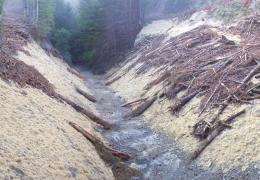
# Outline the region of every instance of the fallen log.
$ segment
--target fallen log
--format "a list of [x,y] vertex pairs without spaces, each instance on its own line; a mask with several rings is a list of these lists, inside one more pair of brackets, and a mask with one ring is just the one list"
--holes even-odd
[[178,113],[182,108],[183,107],[195,97],[201,90],[197,90],[199,91],[196,91],[186,96],[184,96],[181,98],[180,99],[174,106],[170,107],[171,110],[173,114]]
[[206,148],[220,133],[228,127],[230,127],[230,122],[231,124],[233,120],[239,116],[245,113],[247,111],[243,110],[233,115],[228,118],[223,122],[219,121],[218,125],[215,128],[209,135],[201,144],[198,148],[198,149],[193,152],[191,156],[191,160],[195,160]]
[[66,69],[72,74],[78,77],[79,78],[84,80],[84,77],[79,73],[75,70],[69,67]]
[[258,74],[254,77],[257,79],[259,79],[260,78],[260,74]]
[[248,101],[257,100],[255,99],[260,99],[260,95],[256,95],[256,96],[247,97],[246,100]]
[[105,85],[109,86],[110,85],[114,83],[114,82],[118,80],[128,72],[126,71],[124,72],[123,72],[120,74],[116,76],[110,80],[106,81]]
[[70,100],[66,98],[61,95],[57,94],[59,95],[56,95],[58,99],[59,99],[73,107],[75,110],[83,114],[96,123],[101,125],[106,129],[110,129],[112,128],[112,124],[109,123],[105,121],[93,113],[83,108]]
[[171,74],[170,71],[167,71],[165,72],[160,76],[148,84],[144,87],[144,90],[148,90],[152,88],[154,86],[162,82],[168,78],[168,76],[169,78]]
[[145,112],[157,99],[157,96],[154,96],[148,99],[142,104],[137,107],[133,110],[132,111],[132,112],[125,116],[128,117],[135,117],[139,116]]
[[256,94],[260,94],[260,90],[258,89],[253,89],[251,92]]
[[97,102],[96,98],[95,97],[91,95],[86,92],[85,92],[80,89],[76,87],[76,89],[75,87],[76,91],[87,99],[92,102]]
[[[195,124],[193,128],[193,132],[194,136],[198,137],[202,139],[205,139],[208,135],[215,123],[219,117],[221,115],[228,105],[228,104],[232,99],[236,92],[246,84],[247,84],[252,77],[259,72],[260,68],[260,65],[258,64],[250,72],[236,88],[233,93],[229,95],[225,101],[219,107],[217,111],[212,117],[209,121],[205,120],[201,120],[197,123]],[[249,100],[251,99],[246,99]]]
[[84,129],[76,124],[72,122],[69,122],[69,125],[73,127],[73,128],[79,132],[87,139],[97,148],[97,147],[100,148],[100,146],[103,146],[102,150],[108,151],[114,156],[120,158],[122,160],[128,160],[130,159],[130,155],[126,154],[126,153],[115,150],[110,147],[106,145],[100,140],[90,133],[88,132]]
[[224,103],[220,105],[217,111],[208,121],[203,119],[204,120],[201,120],[197,123],[195,124],[193,128],[193,132],[194,136],[199,137],[201,139],[205,139],[208,135],[212,128],[214,124],[222,113],[223,113],[227,106],[229,101],[231,100],[232,96],[229,96],[225,101]]
[[169,87],[164,93],[165,96],[170,99],[174,99],[177,95],[179,93],[187,88],[187,87],[183,85],[179,85],[175,88]]
[[123,104],[122,107],[125,107],[130,106],[134,104],[139,103],[143,101],[146,101],[148,99],[146,98],[142,98],[128,103]]

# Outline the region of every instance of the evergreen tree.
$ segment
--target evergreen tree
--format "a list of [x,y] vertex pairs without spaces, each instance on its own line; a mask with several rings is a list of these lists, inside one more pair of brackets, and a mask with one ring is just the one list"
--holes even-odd
[[104,15],[105,1],[103,0],[81,0],[80,3],[80,9],[79,26],[80,30],[79,33],[74,36],[75,39],[74,39],[72,43],[73,45],[71,48],[73,56],[77,56],[80,61],[84,61],[86,64],[90,64],[95,59],[96,55],[96,46],[97,42],[100,37],[104,23]]
[[2,13],[3,3],[4,5],[4,0],[0,0],[0,14]]
[[38,0],[39,5],[38,6],[38,12],[37,25],[39,30],[41,34],[41,35],[45,36],[49,35],[49,34],[54,26],[54,4],[53,0]]

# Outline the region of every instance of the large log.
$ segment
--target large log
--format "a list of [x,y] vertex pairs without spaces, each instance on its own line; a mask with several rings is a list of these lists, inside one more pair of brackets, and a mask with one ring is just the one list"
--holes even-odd
[[79,73],[75,70],[70,67],[68,67],[67,70],[72,74],[78,77],[79,78],[84,80],[84,77]]
[[247,111],[243,110],[233,115],[228,118],[223,122],[218,121],[220,122],[219,123],[215,128],[209,135],[200,145],[197,150],[195,150],[191,156],[191,159],[194,160],[203,152],[206,148],[220,133],[227,128],[230,123],[232,123],[233,120],[239,116],[245,113]]
[[128,160],[130,159],[130,155],[126,154],[126,153],[115,150],[105,144],[100,140],[90,133],[81,127],[76,124],[72,122],[69,122],[69,125],[73,127],[73,128],[79,132],[87,139],[97,148],[97,145],[99,149],[100,147],[100,145],[104,147],[101,149],[103,149],[110,152],[112,155],[117,157],[121,159],[122,160]]
[[105,82],[105,85],[109,86],[110,85],[114,83],[114,82],[118,80],[128,72],[126,70],[121,73],[117,75],[111,79]]
[[170,107],[171,110],[173,114],[178,113],[182,108],[183,107],[195,97],[201,90],[197,90],[199,91],[196,91],[186,96],[184,96],[181,98],[180,99],[174,106]]
[[57,94],[56,96],[63,101],[68,104],[72,107],[77,111],[83,114],[96,123],[101,125],[106,129],[110,129],[112,128],[112,124],[109,123],[105,121],[104,120],[93,113],[89,111],[78,105],[70,100],[66,98],[61,95]]
[[97,101],[95,97],[91,95],[86,92],[85,92],[80,89],[76,87],[75,86],[76,91],[90,101],[96,103],[94,102],[98,102]]
[[138,106],[133,110],[132,111],[131,113],[126,116],[127,117],[135,117],[139,116],[145,112],[157,99],[157,96],[154,96],[148,99],[142,104]]
[[160,96],[164,96],[164,94],[167,98],[171,99],[174,99],[178,94],[179,93],[187,88],[186,86],[182,85],[178,85],[177,87],[173,87],[171,86],[165,90],[165,92]]

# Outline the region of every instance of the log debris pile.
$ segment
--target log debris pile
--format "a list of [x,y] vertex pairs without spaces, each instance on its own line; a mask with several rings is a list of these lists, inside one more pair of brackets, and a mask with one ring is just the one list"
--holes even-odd
[[21,18],[17,17],[5,17],[3,20],[3,30],[4,30],[1,34],[0,62],[0,76],[3,80],[8,81],[13,81],[22,87],[27,85],[41,90],[48,95],[52,97],[55,93],[53,85],[41,74],[33,67],[28,65],[21,61],[13,57],[13,56],[18,50],[22,50],[22,47],[29,41],[30,37],[28,32],[29,32],[28,28]]
[[[156,69],[153,74],[161,74],[146,85],[144,89],[147,92],[156,86],[161,88],[159,93],[159,98],[165,97],[172,100],[173,104],[169,108],[173,115],[177,115],[183,108],[186,104],[196,97],[200,97],[199,114],[199,118],[193,129],[193,135],[203,140],[209,137],[213,137],[212,134],[224,130],[223,126],[219,126],[220,121],[219,117],[230,104],[238,104],[251,103],[251,100],[260,99],[260,84],[253,84],[252,78],[260,78],[260,16],[248,17],[242,21],[237,26],[227,29],[205,25],[200,26],[190,31],[175,37],[167,38],[163,35],[152,38],[138,45],[139,51],[132,54],[139,53],[139,65],[136,74],[146,73],[152,69]],[[235,35],[241,39],[236,41],[237,38],[231,38]],[[177,96],[180,92],[184,92],[182,96]],[[147,101],[139,106],[145,105]],[[131,114],[135,114],[135,109]]]

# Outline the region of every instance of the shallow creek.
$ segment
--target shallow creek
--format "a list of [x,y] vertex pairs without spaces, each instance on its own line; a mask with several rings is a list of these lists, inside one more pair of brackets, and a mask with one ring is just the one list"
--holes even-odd
[[86,78],[86,86],[90,89],[92,94],[98,99],[97,105],[97,109],[103,118],[114,125],[113,129],[109,131],[105,131],[97,127],[97,131],[101,132],[107,141],[116,149],[126,152],[131,155],[132,158],[126,162],[129,166],[133,167],[141,171],[144,175],[145,179],[168,180],[177,180],[181,179],[185,180],[192,179],[211,179],[238,179],[242,178],[248,179],[257,178],[257,172],[254,171],[241,174],[238,170],[233,170],[227,173],[223,173],[219,170],[204,170],[193,162],[188,161],[188,156],[179,149],[174,141],[166,136],[150,129],[148,124],[144,120],[142,116],[136,118],[126,119],[124,116],[131,110],[122,106],[125,102],[123,98],[119,97],[114,91],[105,85],[105,80],[103,76],[98,76],[85,72],[80,71]]

